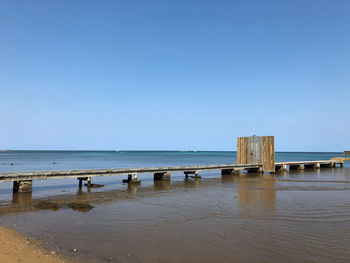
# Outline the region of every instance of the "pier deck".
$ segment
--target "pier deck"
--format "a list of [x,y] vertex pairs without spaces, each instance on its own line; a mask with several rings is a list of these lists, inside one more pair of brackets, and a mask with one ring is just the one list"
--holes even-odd
[[[216,170],[230,170],[237,171],[244,170],[262,172],[262,165],[258,164],[217,164],[215,165],[189,166],[152,167],[136,168],[126,168],[104,169],[74,170],[50,171],[19,172],[0,173],[0,182],[20,181],[54,179],[92,177],[104,176],[123,175],[133,174],[154,173],[177,172],[191,173],[193,171]],[[307,161],[287,162],[275,162],[276,171],[282,170],[286,170],[287,165],[291,169],[295,167],[298,167],[302,169],[307,168],[334,167],[337,165],[343,166],[343,160],[335,159],[330,160]]]

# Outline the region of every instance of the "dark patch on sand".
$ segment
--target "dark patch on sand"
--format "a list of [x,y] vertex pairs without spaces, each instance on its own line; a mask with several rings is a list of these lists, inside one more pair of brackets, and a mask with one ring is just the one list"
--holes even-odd
[[82,202],[72,202],[67,205],[74,211],[87,212],[89,211],[94,207],[90,205],[90,204]]

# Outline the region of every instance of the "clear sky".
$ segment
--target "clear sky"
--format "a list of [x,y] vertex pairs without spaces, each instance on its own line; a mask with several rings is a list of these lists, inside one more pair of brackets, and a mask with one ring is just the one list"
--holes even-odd
[[350,0],[291,0],[193,1],[189,0],[159,1],[70,1],[25,1],[1,0],[0,5],[0,149],[94,149],[113,150],[117,149],[144,150],[236,150],[236,136],[275,135],[276,151],[335,151],[350,150]]

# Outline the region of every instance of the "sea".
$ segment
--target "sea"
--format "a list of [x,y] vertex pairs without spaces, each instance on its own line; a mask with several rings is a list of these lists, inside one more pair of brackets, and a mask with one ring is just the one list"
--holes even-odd
[[[234,175],[221,175],[220,171],[200,171],[201,179],[186,178],[182,172],[172,172],[170,181],[153,181],[153,174],[139,174],[140,185],[123,184],[124,175],[97,177],[92,179],[92,183],[102,186],[97,188],[79,187],[77,179],[34,180],[32,193],[13,193],[11,182],[0,183],[0,225],[13,228],[30,237],[41,240],[45,248],[77,262],[305,262],[350,262],[350,161],[341,168],[331,168],[296,170],[275,174],[248,174],[244,172]],[[199,152],[189,151],[10,151],[0,153],[0,172],[112,168],[203,165],[210,164],[228,164],[236,162],[236,152],[224,151]],[[276,161],[328,160],[334,157],[340,157],[343,153],[329,152],[276,152]],[[45,201],[61,205],[55,208],[45,208],[38,206]],[[75,209],[71,203],[82,203],[90,205],[88,209]]]

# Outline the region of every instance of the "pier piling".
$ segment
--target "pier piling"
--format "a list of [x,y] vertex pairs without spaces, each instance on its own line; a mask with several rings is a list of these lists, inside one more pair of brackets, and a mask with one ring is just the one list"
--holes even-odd
[[263,167],[260,167],[256,168],[250,168],[246,169],[247,173],[263,173],[264,172],[262,168]]
[[171,176],[170,172],[157,172],[159,173],[154,173],[154,180],[157,181],[169,181],[170,179],[170,174]]
[[304,164],[304,169],[314,169],[315,168],[315,164]]
[[[192,177],[190,178],[200,179],[201,177],[200,175],[199,177],[199,172],[197,171],[184,171],[185,177],[185,178]],[[189,176],[189,174],[193,174],[193,176]]]
[[282,164],[280,165],[276,165],[275,168],[275,172],[283,172],[287,171],[287,165],[286,164]]
[[137,173],[131,173],[133,174],[128,174],[128,178],[127,179],[123,179],[122,183],[123,181],[123,183],[134,184],[140,184],[141,182],[141,180],[138,180],[137,177]]
[[289,170],[304,170],[304,165],[302,164],[297,164],[293,165],[289,165]]
[[32,180],[24,180],[22,181],[14,181],[13,184],[13,193],[27,193],[32,192]]
[[221,171],[221,175],[232,175],[239,174],[239,170],[231,169],[222,169]]

